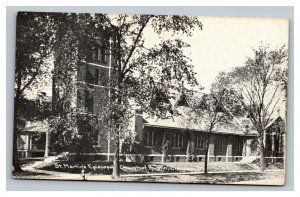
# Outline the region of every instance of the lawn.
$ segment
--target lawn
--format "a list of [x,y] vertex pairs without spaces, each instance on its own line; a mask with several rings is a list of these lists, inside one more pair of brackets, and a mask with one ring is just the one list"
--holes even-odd
[[[139,174],[172,173],[181,172],[179,173],[188,172],[204,172],[204,162],[195,162],[191,163],[181,162],[155,163],[133,163],[135,162],[127,163],[124,162],[120,164],[121,173],[126,175],[127,174]],[[45,166],[39,169],[59,172],[76,173],[74,174],[80,173],[83,168],[85,173],[97,175],[110,175],[112,172],[112,162],[95,161],[91,162],[59,162]],[[218,162],[210,162],[208,165],[208,172],[229,171],[248,171],[259,170],[259,166],[255,164],[232,163]],[[271,165],[266,169],[282,169],[282,165]]]
[[257,184],[259,183],[263,185],[282,185],[284,182],[284,171],[278,171],[276,172],[238,172],[218,173],[190,175],[179,175],[173,174],[175,175],[154,176],[126,177],[122,177],[122,181],[135,182],[149,182],[170,183],[195,183],[200,184],[198,183],[205,184]]
[[257,184],[256,180],[263,185],[279,185],[284,183],[284,171],[282,169],[283,165],[269,165],[266,170],[274,170],[272,171],[260,172],[257,164],[230,163],[220,162],[210,162],[208,165],[209,174],[202,174],[204,163],[202,162],[194,162],[190,163],[182,162],[154,163],[121,163],[121,176],[119,179],[115,180],[111,178],[112,170],[112,162],[95,161],[87,162],[69,162],[58,162],[50,163],[39,168],[33,167],[31,162],[23,166],[25,171],[21,173],[14,173],[13,177],[20,179],[41,179],[64,180],[82,180],[81,173],[82,169],[85,169],[86,179],[92,181],[115,181],[138,182],[150,182],[173,183],[199,183],[222,184],[233,184],[237,183],[246,184]]

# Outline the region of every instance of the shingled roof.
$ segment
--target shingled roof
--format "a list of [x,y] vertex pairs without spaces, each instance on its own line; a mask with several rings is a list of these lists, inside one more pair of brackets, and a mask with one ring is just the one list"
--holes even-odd
[[[152,117],[144,113],[143,116],[144,126],[148,127],[167,128],[171,129],[188,130],[192,130],[202,132],[208,132],[205,124],[205,120],[202,120],[196,123],[190,120],[193,115],[190,108],[197,103],[197,99],[201,98],[204,94],[198,92],[197,95],[176,95],[175,99],[171,101],[173,106],[176,110],[180,111],[180,114],[167,117],[163,118]],[[243,136],[258,136],[258,132],[254,129],[256,128],[251,124],[251,121],[247,118],[241,117],[233,117],[233,119],[230,123],[224,124],[226,123],[220,123],[216,125],[212,132],[222,134],[227,134]],[[246,130],[246,124],[248,128]]]

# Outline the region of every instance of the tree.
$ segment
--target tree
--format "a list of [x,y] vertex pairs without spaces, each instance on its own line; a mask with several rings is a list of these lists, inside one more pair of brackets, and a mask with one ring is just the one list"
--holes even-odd
[[264,156],[265,152],[264,144],[266,128],[271,121],[276,111],[286,100],[287,78],[287,51],[284,45],[280,48],[272,49],[268,46],[261,46],[257,49],[253,49],[254,54],[253,58],[248,56],[244,66],[236,67],[233,71],[228,73],[224,78],[230,86],[230,90],[234,93],[235,97],[247,113],[248,117],[256,128],[259,135],[260,147],[260,152],[261,170],[264,171],[266,164]]
[[233,119],[233,115],[230,111],[237,106],[231,105],[230,109],[225,107],[227,103],[232,103],[232,96],[230,92],[225,90],[226,84],[222,83],[222,82],[218,80],[212,84],[209,94],[205,94],[200,98],[195,98],[199,99],[198,103],[193,109],[194,124],[198,125],[200,129],[201,128],[206,132],[205,139],[205,152],[204,173],[207,174],[208,172],[208,156],[210,139],[213,132],[219,124],[232,124],[231,121]]
[[[107,53],[112,59],[109,80],[109,102],[99,107],[99,113],[94,114],[99,124],[107,123],[103,128],[107,128],[110,137],[114,142],[114,162],[113,177],[119,177],[120,172],[119,167],[120,139],[123,138],[128,131],[128,121],[132,114],[133,106],[132,102],[139,106],[142,111],[150,113],[151,115],[164,118],[168,112],[172,112],[169,101],[172,96],[170,89],[181,91],[198,83],[194,77],[193,66],[190,59],[183,52],[189,45],[180,39],[175,37],[176,34],[182,34],[190,37],[194,28],[202,28],[202,25],[196,17],[174,16],[132,15],[75,14],[63,13],[61,14],[52,14],[51,16],[55,22],[56,33],[55,36],[55,43],[53,47],[55,68],[53,73],[54,89],[59,97],[53,99],[55,114],[60,117],[66,117],[71,114],[81,111],[81,109],[76,108],[74,98],[77,98],[78,88],[88,92],[94,91],[87,82],[79,85],[76,82],[76,75],[78,67],[78,63],[85,60],[88,56],[91,48],[97,39],[100,39],[106,49]],[[162,39],[159,43],[148,46],[144,33],[149,28],[158,36],[164,33],[170,34],[174,39],[170,38]]]
[[53,43],[53,39],[54,31],[53,26],[53,21],[49,20],[49,16],[47,14],[41,15],[38,13],[31,13],[19,12],[17,16],[16,45],[16,53],[15,76],[15,101],[14,112],[15,116],[14,125],[13,148],[13,163],[14,171],[22,171],[19,161],[17,146],[17,141],[22,125],[27,117],[22,114],[22,109],[24,102],[26,99],[26,93],[30,93],[31,89],[40,85],[49,74],[49,64],[48,60],[51,53],[51,47]]
[[[91,43],[95,42],[95,37],[101,36],[104,31],[98,31],[104,27],[106,15],[80,14],[58,13],[19,12],[17,20],[17,28],[15,86],[15,111],[13,152],[13,165],[15,171],[21,171],[17,149],[17,139],[21,128],[29,117],[27,112],[22,110],[27,103],[26,95],[33,96],[32,89],[36,89],[43,83],[47,83],[46,79],[51,75],[53,80],[53,90],[58,92],[59,97],[53,96],[53,103],[51,115],[46,113],[53,131],[53,135],[58,137],[56,143],[60,144],[66,142],[67,146],[76,134],[76,121],[77,117],[76,112],[81,111],[74,108],[74,99],[76,95],[76,89],[74,85],[76,80],[76,76],[78,61],[84,59]],[[86,89],[90,92],[92,90],[84,83],[80,88]],[[55,67],[53,71],[50,67],[53,59]],[[41,117],[43,113],[34,114]],[[91,124],[97,119],[92,119]],[[98,24],[97,28],[94,27],[97,22]]]
[[107,114],[113,114],[118,105],[122,110],[118,110],[118,116],[112,116],[112,121],[115,125],[111,127],[111,131],[115,137],[114,138],[115,143],[113,177],[116,178],[120,176],[119,165],[119,156],[120,138],[126,130],[123,126],[126,121],[125,115],[130,113],[126,109],[130,108],[130,99],[134,104],[139,106],[142,111],[161,118],[166,118],[168,112],[172,115],[172,111],[169,100],[173,95],[171,90],[182,91],[197,84],[191,61],[184,53],[184,49],[191,46],[177,38],[168,37],[165,39],[161,39],[160,43],[150,46],[146,45],[147,39],[144,35],[145,31],[150,28],[154,35],[161,35],[164,33],[168,33],[172,36],[179,34],[191,36],[193,28],[198,28],[202,29],[202,25],[196,17],[179,16],[145,15],[116,15],[110,17],[109,28],[111,37],[113,41],[112,46],[107,46],[113,58],[112,67],[113,72],[110,81],[111,92],[110,105],[111,113]]

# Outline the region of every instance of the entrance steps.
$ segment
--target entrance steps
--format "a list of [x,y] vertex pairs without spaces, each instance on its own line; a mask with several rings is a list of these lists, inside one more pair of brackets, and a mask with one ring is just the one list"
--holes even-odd
[[35,162],[31,167],[36,168],[42,168],[42,167],[50,165],[55,163],[55,156],[50,156],[46,158],[43,159],[45,160]]

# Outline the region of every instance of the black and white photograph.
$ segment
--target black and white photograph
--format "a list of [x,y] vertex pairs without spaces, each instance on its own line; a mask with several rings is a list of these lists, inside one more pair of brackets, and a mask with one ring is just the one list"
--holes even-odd
[[19,11],[16,15],[16,49],[15,56],[13,141],[12,178],[17,179],[54,180],[135,182],[168,183],[262,185],[274,185],[281,186],[285,184],[287,135],[287,122],[289,23],[288,18],[256,17],[230,17],[167,15],[145,15],[128,13],[88,13],[32,12]]

